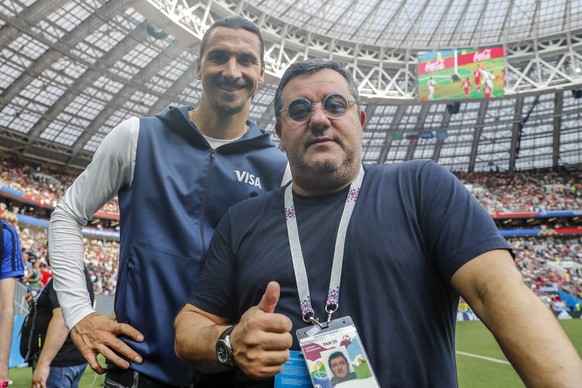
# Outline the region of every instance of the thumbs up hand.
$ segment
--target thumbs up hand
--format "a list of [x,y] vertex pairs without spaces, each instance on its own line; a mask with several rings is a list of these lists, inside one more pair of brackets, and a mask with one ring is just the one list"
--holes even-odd
[[232,332],[230,337],[236,363],[243,372],[253,378],[264,378],[273,376],[280,372],[284,363],[289,359],[289,350],[292,344],[292,337],[290,333],[292,326],[291,320],[282,314],[274,313],[280,294],[280,285],[272,280],[268,285],[258,305],[251,308],[244,313],[240,321]]

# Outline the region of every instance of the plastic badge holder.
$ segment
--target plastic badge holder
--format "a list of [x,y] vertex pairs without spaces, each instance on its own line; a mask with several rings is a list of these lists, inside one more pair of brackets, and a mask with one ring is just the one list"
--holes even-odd
[[[343,387],[348,388],[380,388],[355,326],[350,317],[343,317],[331,321],[325,328],[316,325],[303,328],[295,331],[303,353],[308,371],[314,387],[323,388]],[[337,373],[330,367],[330,355],[333,361],[342,358],[347,361],[347,366]]]

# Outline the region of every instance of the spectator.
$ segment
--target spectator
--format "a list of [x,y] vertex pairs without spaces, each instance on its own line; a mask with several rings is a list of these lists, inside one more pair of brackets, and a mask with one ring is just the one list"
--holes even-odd
[[0,370],[0,387],[8,387],[8,371],[9,359],[12,337],[14,313],[14,292],[17,278],[24,276],[24,264],[17,230],[11,225],[4,221],[0,221],[1,225],[0,244],[0,256],[1,260],[0,267]]
[[41,280],[41,284],[44,288],[52,276],[52,272],[50,268],[50,267],[45,259],[40,259],[40,264]]
[[[36,304],[33,329],[31,333],[32,339],[38,339],[39,349],[31,364],[33,370],[32,383],[32,388],[77,388],[87,364],[86,360],[73,343],[65,325],[61,309],[51,279],[47,284],[31,302]],[[93,290],[88,274],[85,270],[87,288],[91,302],[95,300]]]
[[41,283],[42,277],[40,265],[40,261],[36,255],[28,252],[28,261],[31,265],[30,269],[23,278],[23,283],[25,283],[30,290],[34,290],[36,292],[42,288],[42,284]]

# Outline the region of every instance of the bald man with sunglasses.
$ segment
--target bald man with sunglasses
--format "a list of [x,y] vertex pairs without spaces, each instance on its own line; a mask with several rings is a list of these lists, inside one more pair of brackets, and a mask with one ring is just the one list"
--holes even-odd
[[[275,95],[276,131],[287,154],[294,179],[290,185],[232,207],[219,224],[202,268],[199,283],[175,321],[176,338],[175,349],[178,357],[208,374],[233,368],[237,374],[237,387],[282,387],[281,373],[292,376],[300,367],[288,367],[307,339],[342,322],[354,322],[349,328],[359,334],[344,343],[340,335],[318,344],[327,351],[346,349],[351,358],[356,337],[366,352],[359,356],[375,374],[377,382],[358,374],[353,386],[453,387],[458,385],[455,358],[455,320],[459,297],[463,297],[495,336],[506,355],[527,386],[554,387],[574,387],[582,381],[582,360],[550,311],[525,285],[513,262],[511,247],[500,235],[489,215],[451,173],[431,161],[413,161],[392,165],[362,165],[361,144],[366,115],[361,107],[357,86],[350,73],[332,61],[310,60],[292,64],[283,76]],[[310,379],[306,366],[302,372]]]

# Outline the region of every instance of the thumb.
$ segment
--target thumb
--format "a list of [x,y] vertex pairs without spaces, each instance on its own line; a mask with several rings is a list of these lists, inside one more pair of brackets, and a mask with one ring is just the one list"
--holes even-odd
[[280,295],[280,287],[278,283],[274,281],[268,282],[268,284],[264,294],[263,295],[261,300],[258,305],[259,309],[267,313],[273,313],[278,302]]

